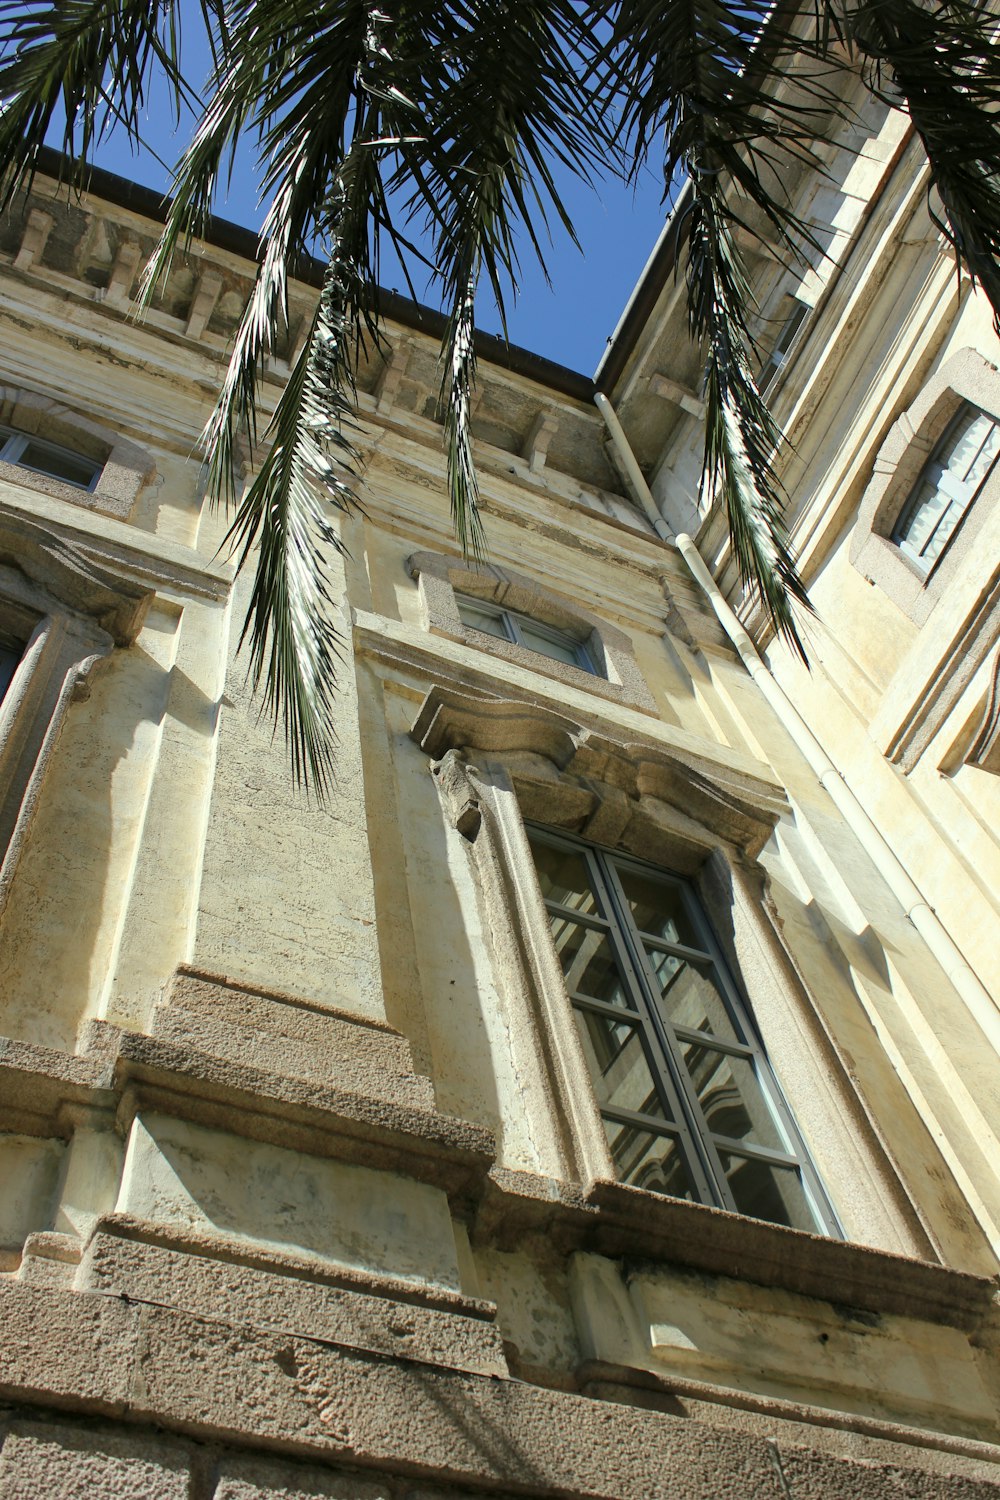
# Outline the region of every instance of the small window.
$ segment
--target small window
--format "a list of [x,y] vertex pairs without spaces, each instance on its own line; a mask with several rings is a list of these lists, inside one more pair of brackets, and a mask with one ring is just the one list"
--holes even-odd
[[798,333],[811,310],[809,305],[796,298],[791,298],[793,305],[780,330],[771,351],[764,361],[759,372],[757,384],[760,391],[764,392],[771,386],[787,360]]
[[13,428],[0,426],[0,460],[4,461],[63,482],[86,491],[93,491],[102,471],[102,464],[64,447],[42,440]]
[[643,863],[549,831],[530,828],[529,838],[553,937],[618,1179],[645,1189],[809,1231],[837,1233],[837,1225],[742,1000],[689,883]]
[[941,556],[988,478],[1000,454],[1000,422],[966,402],[954,418],[921,474],[898,519],[891,538],[910,561],[924,574],[928,574]]
[[461,620],[466,626],[518,645],[554,660],[575,666],[593,675],[599,675],[585,644],[568,633],[487,601],[456,594],[456,602]]

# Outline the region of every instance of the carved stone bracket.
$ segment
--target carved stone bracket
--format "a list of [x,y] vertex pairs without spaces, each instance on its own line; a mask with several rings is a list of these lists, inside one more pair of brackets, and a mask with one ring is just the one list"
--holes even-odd
[[618,842],[622,830],[641,809],[649,826],[677,837],[697,861],[713,844],[726,843],[753,858],[764,844],[787,803],[782,790],[774,782],[713,757],[707,743],[703,752],[687,745],[658,743],[652,739],[617,738],[579,723],[544,706],[510,699],[469,697],[437,686],[426,697],[410,733],[423,750],[443,764],[441,773],[456,789],[451,798],[459,816],[469,819],[473,793],[459,790],[461,773],[454,751],[502,759],[515,785],[526,816],[577,828],[608,843]]

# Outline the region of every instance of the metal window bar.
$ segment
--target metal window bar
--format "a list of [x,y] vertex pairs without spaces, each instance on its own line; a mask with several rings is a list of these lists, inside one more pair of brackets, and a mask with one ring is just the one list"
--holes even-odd
[[[617,1172],[625,1181],[651,1180],[659,1172],[672,1191],[688,1183],[687,1196],[738,1212],[752,1212],[803,1228],[837,1234],[839,1228],[753,1026],[752,1020],[687,882],[634,860],[549,830],[532,827],[528,830],[543,884],[546,878],[538,851],[547,849],[572,856],[587,883],[587,894],[552,891],[545,903],[570,999],[581,1027],[595,1088]],[[625,886],[636,877],[663,896],[664,909],[670,905],[698,946],[644,931],[635,922]],[[702,983],[718,1003],[719,1014],[694,1027],[669,1019],[663,1000],[691,964],[698,964]],[[578,981],[587,978],[589,965],[579,972],[580,932],[600,936],[611,958],[620,999],[588,994]],[[652,1084],[638,1109],[610,1095],[609,1076],[633,1042],[632,1071],[643,1090],[642,1060]],[[651,1147],[638,1139],[673,1143],[681,1161],[647,1163]],[[663,985],[654,969],[650,951],[681,963]],[[587,1017],[618,1029],[610,1041],[595,1033]],[[581,904],[572,907],[559,894],[579,895]],[[753,1177],[754,1163],[771,1170]]]

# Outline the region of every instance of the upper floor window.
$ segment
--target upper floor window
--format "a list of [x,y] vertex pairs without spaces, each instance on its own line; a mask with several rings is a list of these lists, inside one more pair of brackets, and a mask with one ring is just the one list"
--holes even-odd
[[741,997],[688,883],[638,861],[562,835],[531,828],[529,837],[550,925],[612,1157],[621,1182],[805,1230],[837,1233],[836,1222]]
[[0,461],[11,463],[89,492],[93,491],[102,472],[103,464],[65,447],[38,438],[31,434],[6,426],[0,426]]
[[455,600],[462,623],[472,629],[476,629],[561,662],[578,667],[591,674],[598,675],[597,668],[584,642],[573,637],[570,633],[542,623],[514,610],[504,608],[489,601],[456,594]]
[[892,540],[921,572],[928,574],[944,550],[992,471],[1000,452],[1000,422],[967,402],[962,405],[930,457],[900,515],[892,534]]

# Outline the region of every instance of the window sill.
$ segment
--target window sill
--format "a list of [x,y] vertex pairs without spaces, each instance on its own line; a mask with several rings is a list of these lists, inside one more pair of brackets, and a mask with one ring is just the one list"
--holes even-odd
[[494,1168],[479,1211],[474,1234],[511,1250],[532,1230],[542,1231],[566,1254],[579,1250],[619,1259],[664,1261],[706,1274],[719,1275],[878,1314],[896,1314],[974,1332],[989,1314],[997,1285],[992,1279],[879,1249],[825,1237],[612,1182],[596,1182],[584,1191],[530,1173]]

